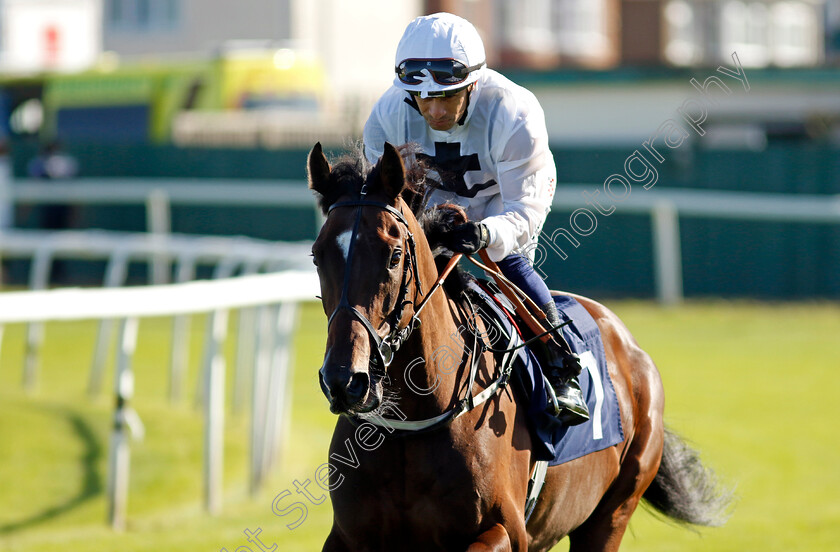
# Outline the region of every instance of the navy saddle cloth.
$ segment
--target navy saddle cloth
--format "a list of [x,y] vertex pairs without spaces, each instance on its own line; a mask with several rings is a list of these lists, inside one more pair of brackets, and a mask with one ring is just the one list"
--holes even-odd
[[[553,416],[546,412],[548,405],[545,388],[548,384],[545,380],[537,359],[526,346],[518,349],[514,363],[512,380],[517,382],[528,398],[528,416],[533,439],[535,459],[548,461],[550,465],[557,465],[615,445],[624,439],[618,402],[607,368],[603,345],[599,329],[593,318],[579,302],[568,296],[554,296],[562,322],[572,321],[561,329],[572,349],[579,357],[583,369],[579,380],[590,411],[590,421],[570,427],[560,425]],[[502,294],[494,293],[492,298],[483,286],[473,283],[469,286],[479,297],[482,309],[485,313],[495,318],[501,330],[509,336],[518,333],[509,316],[513,310],[508,301]],[[494,349],[499,347],[506,338],[493,343]],[[521,340],[517,334],[513,344],[522,344]],[[509,312],[505,313],[500,305],[504,305]]]

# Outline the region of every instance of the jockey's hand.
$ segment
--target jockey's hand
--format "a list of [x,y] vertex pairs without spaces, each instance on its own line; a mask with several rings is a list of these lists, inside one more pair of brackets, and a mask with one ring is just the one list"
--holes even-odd
[[457,253],[472,254],[486,247],[489,243],[489,232],[486,226],[479,222],[473,222],[471,221],[454,227],[445,237],[443,245],[452,251]]

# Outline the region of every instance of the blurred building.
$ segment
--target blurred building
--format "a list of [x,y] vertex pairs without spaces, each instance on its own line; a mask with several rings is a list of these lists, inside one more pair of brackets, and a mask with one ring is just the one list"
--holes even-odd
[[[840,61],[840,0],[434,0],[334,2],[303,0],[0,0],[0,70],[47,75],[3,86],[0,98],[10,114],[22,106],[15,120],[31,130],[43,119],[42,138],[85,139],[99,132],[110,139],[189,145],[279,148],[320,138],[333,143],[358,135],[371,106],[392,81],[395,49],[405,25],[418,14],[448,11],[472,20],[484,38],[489,63],[535,91],[546,109],[552,141],[565,144],[628,144],[637,142],[656,122],[666,119],[693,91],[687,84],[692,75],[703,80],[708,69],[733,64],[732,53],[763,85],[717,109],[708,124],[726,128],[705,143],[729,143],[741,147],[761,147],[760,134],[839,136],[836,79],[819,72],[826,66]],[[84,76],[52,78],[56,71],[70,71],[91,68]],[[124,121],[103,127],[104,119]]]
[[494,64],[504,67],[539,69],[552,69],[562,67],[608,68],[631,65],[709,66],[728,61],[732,51],[738,50],[743,64],[750,67],[776,67],[816,66],[824,61],[827,49],[833,57],[839,49],[840,3],[834,0],[427,0],[425,12],[450,11],[474,21],[490,44],[489,56]]
[[827,0],[826,5],[825,32],[825,41],[826,45],[827,61],[833,65],[840,65],[840,0]]
[[484,40],[490,66],[501,67],[544,69],[571,66],[603,69],[617,65],[620,59],[620,0],[425,0],[423,13],[446,11],[465,17],[476,25]]
[[[94,65],[103,51],[113,52],[122,59],[207,56],[231,40],[281,41],[318,54],[338,88],[355,91],[386,87],[394,48],[406,23],[419,14],[446,11],[461,15],[473,22],[484,36],[491,66],[542,70],[569,67],[605,69],[629,65],[709,66],[728,60],[732,51],[737,50],[745,67],[806,67],[837,61],[840,50],[840,0],[437,0],[328,2],[301,0],[10,0],[0,0],[0,69],[4,71],[78,70]],[[364,52],[364,63],[359,63],[359,52]]]
[[194,55],[213,51],[222,42],[233,39],[263,39],[280,40],[290,38],[292,24],[289,15],[289,0],[239,0],[235,2],[204,0],[104,0],[104,48],[125,57],[170,56],[174,54]]
[[65,72],[82,70],[92,66],[97,60],[102,50],[101,0],[0,0],[0,73],[15,74],[45,71],[60,71]]
[[[381,0],[356,0],[352,2],[314,2],[310,0],[146,0],[106,0],[104,7],[104,48],[115,53],[122,59],[207,55],[234,41],[254,44],[256,40],[281,43],[296,51],[314,53],[326,67],[331,87],[338,91],[337,96],[381,91],[390,82],[393,60],[392,50],[407,22],[421,12],[421,1],[385,2]],[[370,17],[370,29],[363,24]]]
[[677,65],[714,65],[729,58],[732,51],[737,51],[743,65],[749,67],[804,67],[821,65],[825,57],[824,35],[826,6],[825,0],[775,0],[753,1],[727,0],[672,0],[663,3],[661,33],[665,37],[663,52],[665,61]]
[[490,64],[535,92],[545,110],[552,143],[566,147],[637,147],[655,131],[658,125],[674,117],[677,109],[698,94],[689,82],[693,78],[702,84],[720,66],[734,68],[733,51],[752,85],[747,92],[737,81],[725,79],[735,92],[708,113],[702,147],[717,149],[760,150],[775,140],[840,142],[840,75],[825,65],[840,61],[840,0],[427,0],[425,12],[450,11],[472,19],[484,36]]

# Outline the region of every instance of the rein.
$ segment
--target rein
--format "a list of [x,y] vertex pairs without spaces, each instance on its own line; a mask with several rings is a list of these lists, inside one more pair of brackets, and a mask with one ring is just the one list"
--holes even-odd
[[[504,351],[506,354],[501,363],[498,377],[482,391],[473,396],[472,389],[477,373],[480,359],[477,334],[473,332],[473,347],[471,354],[469,381],[465,396],[459,400],[454,406],[437,416],[421,420],[403,420],[386,418],[375,414],[362,417],[350,417],[351,421],[357,424],[361,421],[385,428],[392,432],[396,430],[408,433],[433,431],[450,423],[483,403],[507,386],[512,371],[514,357],[511,353],[517,348],[513,346],[516,340],[516,334],[512,332],[507,347]],[[489,350],[483,343],[482,350]]]
[[[391,364],[395,354],[421,323],[419,316],[433,294],[438,290],[457,264],[462,254],[457,254],[452,257],[435,283],[419,304],[406,300],[409,286],[409,268],[415,285],[416,295],[423,295],[416,258],[415,239],[409,228],[408,222],[400,211],[383,202],[365,200],[366,187],[362,187],[360,200],[339,202],[329,207],[328,214],[338,207],[358,207],[357,213],[351,235],[347,259],[348,268],[352,260],[356,235],[360,224],[362,207],[368,206],[380,208],[387,211],[406,227],[408,247],[407,256],[404,266],[400,292],[397,302],[399,308],[391,332],[383,339],[374,328],[372,323],[347,300],[347,290],[349,286],[350,270],[345,270],[341,299],[339,304],[328,319],[328,329],[339,310],[349,310],[354,317],[361,321],[376,345],[377,356],[375,359],[383,369]],[[405,306],[412,303],[414,310],[411,319],[404,328],[399,328],[399,322],[402,318]]]
[[[376,345],[376,360],[383,370],[390,364],[395,353],[408,338],[420,322],[418,317],[419,311],[415,309],[411,319],[405,327],[399,329],[399,323],[402,318],[405,306],[414,302],[406,300],[409,287],[409,269],[415,286],[415,296],[423,295],[416,258],[415,242],[407,221],[401,212],[388,204],[364,199],[367,192],[365,184],[361,190],[359,200],[335,203],[328,209],[328,214],[338,207],[358,207],[351,235],[341,296],[339,304],[328,319],[328,329],[338,312],[345,309],[361,322]],[[376,207],[387,211],[406,227],[408,248],[397,302],[398,308],[395,323],[391,324],[391,331],[384,339],[380,336],[366,316],[348,302],[347,296],[350,280],[350,267],[353,257],[357,232],[361,219],[362,209],[366,206]]]
[[[367,189],[365,184],[360,191],[360,199],[335,203],[329,207],[327,214],[340,207],[358,207],[351,234],[340,302],[328,319],[328,328],[339,312],[345,309],[361,322],[376,345],[376,357],[372,360],[384,370],[393,360],[395,354],[420,324],[420,314],[434,293],[438,290],[457,264],[462,255],[454,254],[432,287],[419,303],[414,303],[417,297],[423,295],[416,256],[415,241],[405,217],[399,210],[385,203],[366,199]],[[375,207],[387,211],[406,227],[408,248],[397,303],[395,321],[389,334],[383,338],[378,333],[369,319],[348,301],[347,294],[350,282],[350,265],[352,260],[363,207]],[[506,356],[502,363],[499,376],[480,393],[473,395],[471,391],[477,374],[480,357],[477,334],[473,333],[474,342],[471,357],[467,394],[457,402],[455,406],[435,417],[416,421],[394,420],[375,415],[366,417],[350,416],[350,420],[357,424],[361,421],[394,430],[409,432],[430,431],[449,423],[483,403],[507,385],[512,368],[512,355]],[[399,324],[407,304],[414,305],[414,311],[408,323],[400,329]],[[406,300],[412,279],[415,287],[415,300]],[[477,312],[467,298],[474,316]],[[515,340],[515,335],[511,335],[510,349]],[[486,346],[482,342],[482,350],[487,350]]]

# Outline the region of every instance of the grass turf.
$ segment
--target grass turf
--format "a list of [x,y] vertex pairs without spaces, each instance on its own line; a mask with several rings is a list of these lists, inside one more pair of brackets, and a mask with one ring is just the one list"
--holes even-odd
[[[310,506],[304,523],[290,531],[272,511],[273,497],[309,478],[324,461],[334,420],[318,388],[316,373],[323,352],[325,317],[315,304],[303,308],[296,343],[292,418],[279,469],[273,471],[262,492],[252,497],[246,492],[249,430],[247,415],[228,412],[226,419],[224,510],[215,518],[201,512],[202,420],[191,393],[175,406],[167,398],[170,321],[154,319],[142,321],[134,368],[136,376],[135,406],[146,427],[146,440],[132,443],[128,526],[123,533],[112,532],[105,524],[108,440],[112,409],[111,382],[107,380],[101,397],[91,401],[85,393],[96,325],[92,322],[48,324],[37,390],[27,394],[21,387],[24,327],[17,325],[6,327],[0,361],[0,551],[221,551],[256,552],[260,547],[248,543],[244,530],[257,533],[266,547],[276,543],[280,551],[319,551],[332,519],[328,501]],[[658,364],[666,387],[666,422],[699,449],[706,463],[715,469],[726,484],[735,486],[739,502],[727,526],[695,532],[665,523],[640,509],[632,520],[621,551],[654,551],[835,550],[840,537],[840,502],[835,497],[840,484],[840,447],[834,442],[840,405],[835,394],[840,385],[840,306],[833,304],[690,303],[672,310],[641,302],[610,303]],[[202,318],[194,319],[190,365],[196,366],[204,330]],[[194,392],[197,369],[191,369],[186,390]],[[567,540],[554,549],[567,550]]]

